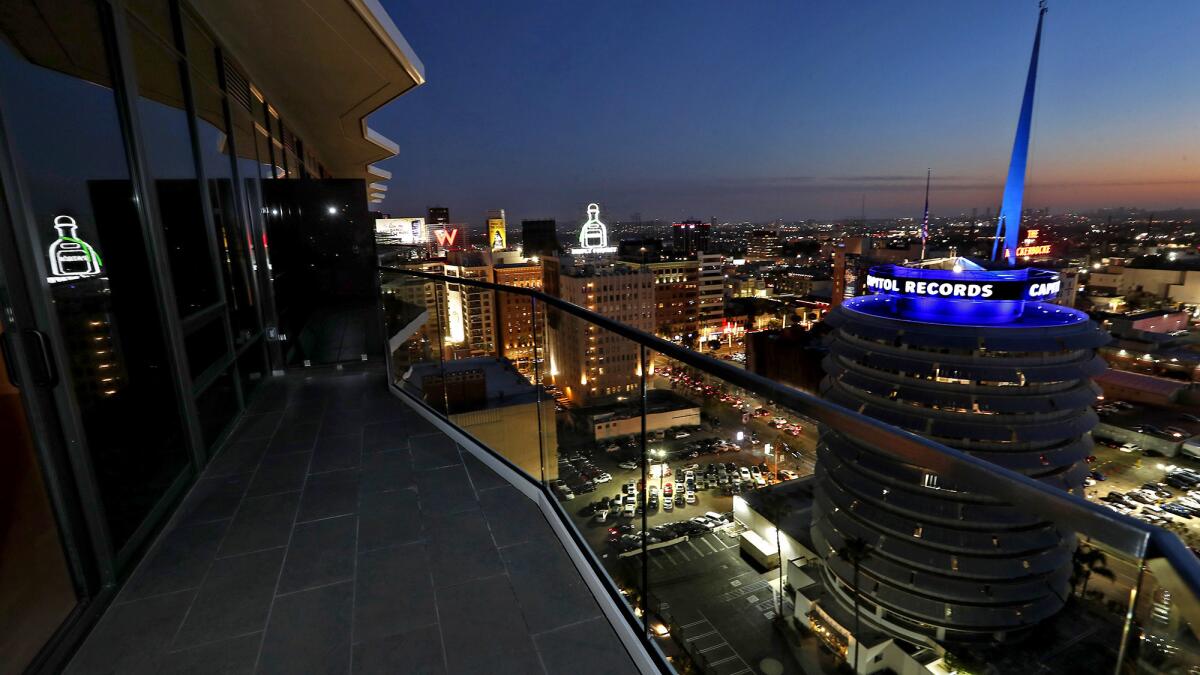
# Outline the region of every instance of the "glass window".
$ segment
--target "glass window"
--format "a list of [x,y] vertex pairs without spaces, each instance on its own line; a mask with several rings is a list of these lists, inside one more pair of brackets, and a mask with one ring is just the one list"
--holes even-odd
[[190,332],[185,338],[185,348],[190,371],[193,377],[198,379],[204,372],[228,353],[226,346],[223,317],[219,315],[207,323]]
[[220,301],[195,169],[180,78],[179,59],[175,52],[157,40],[134,18],[129,21],[138,87],[138,109],[149,171],[154,184],[159,218],[165,236],[173,283],[180,315],[185,316]]
[[[219,261],[225,288],[225,299],[231,319],[235,346],[251,340],[259,331],[258,309],[251,277],[252,271],[246,230],[238,205],[233,180],[230,137],[225,131],[223,96],[200,77],[193,80],[193,89],[197,112],[197,128],[201,155],[205,171],[217,240]],[[251,137],[247,147],[252,157],[255,151]],[[236,146],[237,152],[242,153],[242,146]]]
[[[162,329],[164,308],[158,302],[128,167],[101,27],[94,4],[66,0],[54,3],[7,2],[0,18],[0,88],[14,161],[27,195],[33,230],[47,256],[43,263],[48,278],[43,288],[54,308],[65,347],[63,380],[72,392],[114,547],[121,548],[188,464],[178,397]],[[53,32],[60,27],[70,27],[70,40]]]
[[206,447],[212,448],[239,411],[239,406],[235,382],[231,367],[214,380],[205,390],[196,397],[196,407],[202,435]]

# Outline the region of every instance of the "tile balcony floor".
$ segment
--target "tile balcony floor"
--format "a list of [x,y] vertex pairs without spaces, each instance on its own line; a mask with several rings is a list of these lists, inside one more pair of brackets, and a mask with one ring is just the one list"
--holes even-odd
[[127,673],[636,673],[634,665],[537,506],[387,391],[382,370],[308,371],[265,381],[228,442],[208,467],[70,664],[70,674]]

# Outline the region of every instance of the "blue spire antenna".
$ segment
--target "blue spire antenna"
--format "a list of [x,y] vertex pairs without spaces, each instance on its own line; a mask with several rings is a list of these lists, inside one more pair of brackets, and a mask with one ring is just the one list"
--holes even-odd
[[1019,119],[1016,131],[1012,155],[997,226],[996,239],[993,249],[993,260],[997,257],[1000,237],[1004,240],[1004,255],[1010,265],[1016,263],[1016,251],[1019,242],[1023,194],[1026,170],[1034,94],[1044,14],[1047,12],[1046,0],[1040,0],[1038,21]]

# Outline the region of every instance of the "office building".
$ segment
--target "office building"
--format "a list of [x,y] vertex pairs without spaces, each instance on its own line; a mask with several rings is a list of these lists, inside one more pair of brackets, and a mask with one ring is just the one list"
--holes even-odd
[[699,252],[709,251],[709,243],[710,223],[692,220],[673,223],[672,228],[672,235],[673,255],[678,256],[694,256]]
[[699,291],[698,295],[699,305],[698,330],[702,338],[721,331],[724,320],[724,298],[725,290],[724,267],[724,258],[721,254],[700,252],[698,256],[699,268]]
[[[559,312],[550,312],[547,319],[548,347],[548,372],[552,383],[560,387],[571,402],[578,405],[588,405],[611,397],[631,394],[639,387],[641,373],[637,345],[600,330],[595,326]],[[648,268],[620,265],[575,264],[568,258],[548,262],[546,269],[546,289],[562,299],[614,320],[650,333],[655,331],[655,276]]]
[[560,247],[558,239],[555,219],[543,219],[541,220],[522,220],[522,250],[526,256],[550,257],[558,255]]
[[[541,307],[536,307],[529,297],[513,293],[497,292],[495,297],[497,340],[500,355],[514,363],[520,372],[531,375],[537,347],[544,338],[541,333],[543,312]],[[496,258],[493,265],[494,281],[498,284],[538,290],[543,288],[543,272],[540,262],[518,258],[506,263],[503,258]]]
[[771,230],[754,230],[749,233],[746,249],[746,262],[775,262],[782,256],[782,245],[777,231]]
[[[455,358],[498,355],[495,316],[495,293],[491,290],[463,284],[446,284],[446,310],[447,331],[444,338],[448,352]],[[487,252],[456,250],[449,253],[443,274],[451,277],[492,281],[491,259]]]
[[433,206],[427,208],[427,212],[426,223],[430,226],[449,224],[451,222],[449,216],[449,207]]
[[689,346],[694,344],[699,335],[700,307],[700,261],[693,259],[662,259],[652,262],[632,262],[626,259],[619,260],[618,265],[649,272],[653,277],[654,333],[660,337]]

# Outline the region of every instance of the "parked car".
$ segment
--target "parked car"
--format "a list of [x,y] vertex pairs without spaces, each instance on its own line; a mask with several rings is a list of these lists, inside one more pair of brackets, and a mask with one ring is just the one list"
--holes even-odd
[[1135,452],[1141,450],[1141,445],[1134,443],[1123,443],[1119,448],[1120,452],[1129,453]]

